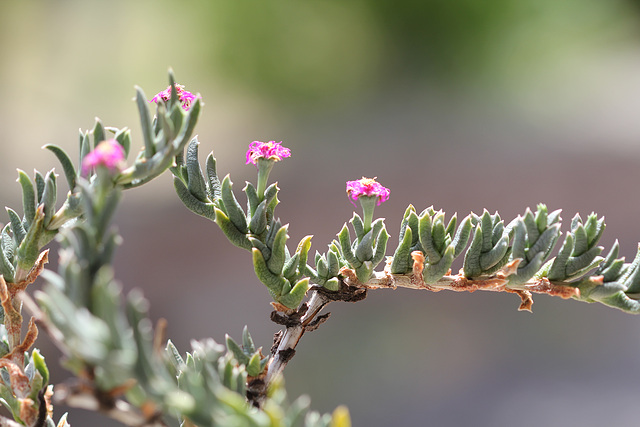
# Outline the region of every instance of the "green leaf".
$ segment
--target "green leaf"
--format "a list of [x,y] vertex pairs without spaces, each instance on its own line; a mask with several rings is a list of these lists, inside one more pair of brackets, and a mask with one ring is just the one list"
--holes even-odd
[[183,359],[178,350],[172,342],[171,340],[168,340],[165,350],[168,356],[169,356],[169,360],[177,371],[179,371],[184,368],[185,363]]
[[443,277],[450,270],[452,263],[454,259],[455,248],[452,244],[445,249],[444,254],[437,263],[426,263],[423,272],[423,281],[427,284],[431,284],[435,283]]
[[316,268],[318,276],[318,277],[326,280],[329,276],[329,272],[326,258],[323,256],[317,256],[316,259]]
[[138,108],[140,119],[142,132],[145,148],[144,152],[147,159],[150,159],[156,153],[152,130],[152,126],[149,113],[146,96],[145,95],[141,88],[136,86],[136,103]]
[[249,229],[252,233],[256,235],[260,235],[266,231],[267,227],[266,199],[259,203],[252,216],[249,223]]
[[252,250],[252,254],[254,269],[256,275],[261,282],[266,285],[271,294],[276,296],[280,295],[283,287],[288,282],[285,278],[272,272],[267,265],[262,253],[259,249],[253,248]]
[[495,246],[488,251],[484,252],[480,257],[480,265],[483,271],[488,270],[497,264],[505,255],[509,247],[509,239],[508,235],[503,235],[503,237],[497,242]]
[[[89,135],[88,131],[84,133],[80,132],[79,163],[77,164],[82,165],[83,160],[86,156],[91,150]],[[36,175],[36,182],[38,181]],[[40,197],[37,199],[40,200]]]
[[238,231],[237,227],[232,223],[224,212],[219,209],[214,208],[215,212],[215,222],[220,228],[231,243],[243,249],[251,250],[252,246],[245,233]]
[[609,266],[600,273],[603,277],[603,282],[611,282],[615,281],[619,278],[624,266],[624,259],[617,259],[612,262]]
[[233,354],[235,358],[240,364],[247,365],[249,361],[249,357],[245,353],[241,347],[227,334],[225,337],[227,349]]
[[549,225],[553,224],[558,223],[562,220],[560,216],[562,211],[563,210],[559,209],[553,212],[549,214],[548,213],[547,222]]
[[39,372],[42,377],[42,381],[44,386],[48,385],[49,379],[49,371],[46,365],[44,357],[40,353],[38,349],[34,349],[32,353],[32,358],[34,365],[35,369]]
[[526,251],[527,247],[527,242],[526,227],[521,217],[518,217],[513,223],[513,228],[514,237],[512,247],[512,259],[520,259],[522,260],[521,264],[526,263],[527,261]]
[[[419,240],[425,254],[430,263],[436,264],[441,259],[441,254],[437,251],[432,233],[433,229],[433,220],[427,213],[419,218]],[[444,235],[444,228],[443,230],[442,229]]]
[[101,122],[97,117],[96,119],[96,123],[95,123],[93,131],[92,131],[94,139],[94,149],[101,142],[105,140],[104,129],[104,128]]
[[594,273],[594,275],[603,275],[603,282],[612,282],[617,280],[620,276],[622,272],[624,264],[624,259],[617,259],[619,251],[619,243],[617,239],[614,244],[605,259]]
[[265,223],[266,221],[266,207],[267,203],[266,199],[261,202],[256,190],[252,183],[247,181],[244,189],[243,190],[247,196],[249,217],[253,218],[260,204],[264,202],[264,207]]
[[204,177],[198,161],[198,147],[199,143],[197,138],[193,138],[188,146],[186,154],[186,167],[188,178],[188,191],[199,200],[206,203],[208,201],[206,185]]
[[489,212],[485,209],[480,221],[482,233],[482,249],[481,249],[483,253],[487,252],[492,249],[493,243],[493,220]]
[[625,285],[627,293],[634,294],[640,292],[640,244],[635,257],[633,261],[627,268],[624,274],[620,277],[619,282]]
[[386,252],[387,244],[389,238],[389,234],[387,233],[386,228],[382,228],[382,229],[378,235],[374,254],[373,255],[372,263],[376,266],[382,261],[385,256]]
[[307,262],[309,249],[310,251],[312,235],[308,235],[303,237],[299,243],[295,252],[299,254],[299,266],[298,270],[301,271],[304,266]]
[[580,256],[589,250],[590,248],[588,241],[586,232],[583,225],[579,224],[572,232],[574,236],[574,247],[572,253],[572,257]]
[[25,172],[19,169],[18,170],[18,180],[21,186],[22,190],[22,199],[24,215],[24,226],[28,228],[32,224],[35,214],[35,190],[31,180]]
[[61,164],[70,190],[73,191],[74,187],[75,189],[77,173],[73,164],[69,157],[63,149],[57,146],[52,144],[47,144],[43,148],[47,149],[53,153],[57,157]]
[[411,228],[407,227],[403,237],[393,256],[393,260],[391,264],[390,270],[392,274],[406,274],[411,271],[411,243],[413,239]]
[[131,132],[128,128],[124,128],[116,131],[114,138],[123,148],[125,152],[125,157],[129,157],[128,156],[130,152],[131,140]]
[[41,203],[42,201],[45,186],[45,182],[44,178],[41,173],[36,170],[35,173],[36,192],[37,198],[37,203]]
[[359,241],[363,239],[365,234],[364,229],[364,225],[362,219],[358,214],[354,212],[352,219],[350,221],[355,232],[356,238]]
[[270,223],[274,215],[275,208],[279,203],[277,196],[279,189],[276,183],[272,183],[265,191],[265,195],[264,200],[267,200],[267,221]]
[[213,155],[212,151],[208,156],[206,162],[206,171],[210,190],[212,199],[219,199],[221,196],[221,185],[217,175],[216,164],[216,160]]
[[543,253],[545,259],[549,255],[554,247],[560,235],[560,224],[554,224],[542,232],[537,240],[529,249],[527,253],[527,258],[530,259],[539,253]]
[[228,217],[238,230],[241,233],[247,233],[248,229],[247,226],[247,220],[245,214],[232,191],[232,183],[228,174],[223,180],[222,185],[222,199],[221,199]]
[[44,222],[45,226],[48,225],[56,210],[55,204],[56,204],[57,193],[56,176],[52,169],[45,177],[45,186],[42,198],[42,204],[44,207]]
[[404,237],[404,233],[405,233],[407,229],[412,229],[409,225],[409,217],[412,213],[415,214],[415,210],[414,206],[410,204],[406,209],[401,223],[399,235],[399,244],[403,241]]
[[548,224],[548,213],[546,205],[542,204],[538,204],[535,216],[535,222],[538,230],[541,234],[547,228]]
[[538,226],[538,221],[535,219],[533,214],[529,208],[527,208],[524,216],[522,219],[527,231],[527,237],[529,242],[535,242],[538,238],[540,234],[540,230]]
[[482,228],[479,223],[475,228],[474,235],[470,246],[465,254],[463,266],[463,270],[465,277],[472,278],[480,276],[482,272],[482,269],[480,265],[480,257],[482,252],[483,242],[483,237]]
[[103,200],[99,210],[96,214],[96,220],[94,224],[92,224],[95,228],[97,236],[103,236],[105,233],[118,206],[122,192],[117,188],[115,190],[108,193]]
[[585,223],[584,227],[587,234],[587,240],[590,246],[591,247],[595,245],[599,240],[601,236],[605,229],[604,218],[600,218],[599,221],[595,213],[591,213],[588,217]]
[[167,110],[165,105],[160,104],[158,107],[156,117],[156,124],[162,131],[156,133],[155,144],[155,148],[156,152],[162,152],[166,148],[171,151],[173,147],[167,147],[167,142],[171,140],[175,137],[176,131],[170,112]]
[[246,325],[245,324],[242,334],[243,348],[249,352],[252,353],[256,351],[254,343]]
[[20,244],[23,240],[27,233],[23,226],[22,222],[20,218],[16,212],[12,208],[5,207],[10,220],[10,224],[13,235],[17,243]]
[[457,214],[454,213],[447,226],[446,230],[446,234],[452,239],[454,238],[455,230],[456,230],[457,218]]
[[356,275],[358,279],[361,283],[366,283],[372,275],[374,267],[371,261],[364,261],[359,267],[355,268]]
[[332,291],[336,291],[340,289],[340,283],[338,278],[336,277],[330,278],[332,279],[327,280],[323,286],[326,289]]
[[271,272],[278,275],[282,275],[282,271],[286,258],[285,252],[286,248],[286,242],[288,238],[287,232],[288,230],[288,224],[281,227],[280,228],[275,235],[273,245],[271,248],[272,252],[267,264]]
[[439,256],[443,253],[447,245],[446,238],[450,238],[446,233],[446,232],[443,220],[445,215],[441,212],[433,218],[432,239],[433,244],[435,249]]
[[282,275],[289,280],[293,280],[296,276],[298,272],[298,268],[300,253],[296,253],[288,259],[285,263],[283,268]]
[[181,128],[181,129],[173,143],[174,150],[180,150],[193,133],[196,124],[200,114],[201,108],[201,101],[198,97],[189,109],[186,120]]
[[[508,276],[509,284],[510,286],[514,286],[521,285],[525,283],[533,277],[540,269],[543,263],[545,258],[543,252],[538,252],[533,258],[532,260],[527,263],[522,267],[519,266],[515,274]],[[513,259],[517,258],[512,255]]]
[[[0,274],[3,275],[7,282],[13,282],[15,277],[15,268],[12,262],[12,259],[14,255],[14,251],[12,239],[7,232],[9,225],[6,225],[2,231],[2,245],[0,245]],[[11,241],[11,244],[5,244],[5,241]]]
[[356,256],[351,248],[351,239],[346,222],[337,236],[342,251],[342,255],[345,259],[351,266],[356,268],[362,265],[362,263]]
[[328,273],[328,277],[336,277],[339,273],[340,267],[339,254],[334,250],[330,249],[327,254]]
[[270,247],[270,248],[273,247],[275,238],[277,233],[283,225],[281,223],[278,219],[271,224],[264,239],[263,238],[264,243]]
[[10,224],[6,224],[2,229],[0,233],[0,248],[7,257],[8,260],[12,261],[15,255],[16,245],[14,240],[10,234]]
[[197,214],[211,220],[216,220],[216,210],[214,204],[201,201],[193,195],[179,178],[174,176],[174,187],[179,198],[188,209]]
[[603,248],[599,246],[592,248],[578,256],[569,258],[566,268],[566,273],[568,277],[573,277],[579,272],[586,268],[592,264],[596,258],[599,260],[598,263],[603,259],[597,256],[602,252]]
[[303,278],[294,285],[290,292],[286,294],[281,296],[278,301],[287,307],[292,309],[296,309],[300,304],[304,298],[309,288],[309,278]]
[[355,255],[358,261],[361,263],[365,261],[371,261],[373,257],[373,239],[372,237],[373,233],[373,229],[364,235],[364,236],[359,242],[357,246],[356,245]]
[[252,377],[256,377],[262,372],[260,355],[259,353],[255,353],[249,360],[247,364],[246,365],[247,374]]
[[573,250],[573,245],[574,239],[572,234],[568,233],[558,254],[551,265],[547,278],[551,281],[562,281],[567,277],[566,272],[566,266],[570,256]]

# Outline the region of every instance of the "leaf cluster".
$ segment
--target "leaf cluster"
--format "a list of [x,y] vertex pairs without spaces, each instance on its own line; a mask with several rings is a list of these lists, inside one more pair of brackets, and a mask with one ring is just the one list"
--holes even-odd
[[[43,247],[54,239],[60,228],[68,222],[83,215],[86,202],[82,202],[83,195],[96,191],[98,183],[94,172],[83,177],[81,165],[85,156],[101,142],[108,138],[113,138],[122,146],[128,156],[131,145],[130,130],[104,126],[98,118],[91,131],[79,132],[79,159],[77,168],[66,152],[57,145],[49,144],[43,147],[55,154],[61,165],[68,185],[69,191],[61,207],[57,211],[57,176],[53,169],[45,174],[35,171],[33,181],[24,171],[18,170],[18,178],[22,191],[22,217],[13,209],[6,207],[9,220],[0,232],[0,272],[7,282],[22,281],[33,266]],[[172,165],[176,156],[180,156],[192,134],[201,110],[201,101],[197,98],[188,112],[183,110],[176,98],[173,74],[169,72],[169,79],[173,88],[171,100],[167,103],[160,102],[156,116],[151,121],[146,98],[141,89],[137,88],[136,102],[138,107],[144,139],[144,150],[139,153],[131,166],[118,174],[114,179],[114,185],[125,189],[138,186],[158,176]],[[85,180],[90,191],[80,191],[78,183]]]
[[279,190],[276,183],[269,185],[261,195],[252,183],[247,182],[243,190],[247,200],[246,208],[242,207],[233,190],[233,184],[228,174],[220,183],[216,169],[216,160],[211,152],[206,159],[206,178],[198,161],[198,141],[194,140],[189,143],[184,161],[179,161],[176,167],[172,169],[174,176],[174,186],[181,201],[193,212],[215,222],[233,245],[251,251],[255,274],[259,280],[264,284],[275,301],[293,310],[301,303],[309,287],[309,277],[304,277],[311,237],[305,237],[298,246],[295,252],[291,254],[286,244],[288,239],[288,225],[283,225],[274,215],[275,208],[279,202],[277,196]]
[[[136,104],[138,108],[144,144],[144,149],[138,153],[132,166],[121,172],[115,181],[125,188],[137,187],[155,178],[174,165],[176,157],[180,158],[187,144],[191,139],[201,111],[202,103],[198,96],[187,112],[184,110],[179,102],[175,87],[175,79],[170,71],[169,79],[172,90],[169,102],[158,101],[156,114],[151,120],[147,98],[141,88],[136,87]],[[125,145],[125,150],[129,149]]]
[[[276,387],[263,409],[253,408],[245,398],[247,376],[256,377],[264,371],[268,361],[255,346],[247,329],[243,330],[242,346],[227,336],[228,350],[211,340],[192,341],[192,351],[183,357],[170,341],[163,352],[154,343],[155,333],[148,315],[148,303],[138,291],[132,291],[122,300],[122,290],[115,281],[111,264],[113,253],[121,238],[109,225],[120,199],[120,187],[116,186],[106,191],[93,192],[88,181],[78,180],[77,185],[85,220],[69,226],[60,234],[61,255],[58,274],[48,272],[44,276],[48,283],[45,290],[36,293],[36,298],[51,326],[63,337],[57,342],[65,356],[65,364],[76,376],[87,379],[91,385],[90,392],[100,402],[124,399],[144,413],[155,407],[152,416],[161,418],[167,425],[176,425],[187,420],[198,425],[227,426],[231,425],[324,427],[329,425],[331,417],[308,411],[308,401],[304,399],[288,404],[284,393]],[[272,252],[283,251],[287,230],[276,221],[263,238]],[[35,367],[39,368],[37,352],[33,358]],[[277,236],[268,237],[270,232]]]
[[386,247],[389,237],[385,227],[383,219],[376,219],[371,225],[370,229],[366,230],[362,218],[355,212],[350,222],[355,234],[356,238],[352,241],[350,233],[346,223],[337,235],[338,240],[333,242],[330,246],[328,257],[333,253],[338,254],[338,262],[347,265],[355,271],[359,281],[365,283],[371,276],[375,268],[384,258],[386,251]]
[[529,209],[506,225],[497,213],[491,214],[485,210],[482,215],[470,214],[457,225],[455,214],[447,223],[443,211],[435,211],[432,206],[418,214],[412,205],[407,208],[402,221],[398,246],[389,262],[389,273],[408,276],[413,273],[415,251],[419,252],[424,260],[422,278],[425,284],[434,284],[451,273],[450,269],[454,259],[463,254],[463,266],[459,275],[470,280],[492,277],[509,263],[515,262],[517,267],[507,275],[507,289],[524,290],[546,281],[552,285],[574,290],[571,294],[577,299],[588,302],[599,302],[632,313],[640,313],[640,249],[633,263],[625,263],[624,258],[618,258],[619,248],[617,241],[606,257],[600,256],[604,247],[597,245],[605,229],[604,219],[592,213],[584,221],[578,214],[574,217],[557,253],[554,257],[554,250],[562,234],[560,209],[549,213],[545,205],[540,204],[534,213]]

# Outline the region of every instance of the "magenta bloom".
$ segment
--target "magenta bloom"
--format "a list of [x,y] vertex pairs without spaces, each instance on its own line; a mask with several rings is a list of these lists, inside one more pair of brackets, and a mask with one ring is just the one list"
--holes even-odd
[[104,166],[113,171],[119,171],[122,164],[125,158],[125,152],[123,147],[114,139],[111,139],[100,142],[93,151],[89,152],[84,158],[82,162],[82,175],[86,176],[89,171],[100,165]]
[[354,181],[348,181],[346,184],[346,191],[348,195],[352,200],[352,204],[362,196],[369,197],[378,197],[377,206],[389,199],[390,194],[390,190],[377,182],[373,179],[363,177],[362,179]]
[[[184,110],[188,110],[197,97],[193,94],[185,90],[183,85],[176,84],[175,86],[179,101],[181,102]],[[171,98],[171,85],[164,90],[160,92],[154,96],[150,102],[155,102],[157,103],[161,100],[167,103]]]
[[249,149],[246,154],[246,164],[252,163],[253,164],[257,164],[257,159],[266,159],[278,161],[291,156],[291,152],[289,148],[283,147],[281,146],[282,142],[271,141],[267,142],[254,141],[249,144]]

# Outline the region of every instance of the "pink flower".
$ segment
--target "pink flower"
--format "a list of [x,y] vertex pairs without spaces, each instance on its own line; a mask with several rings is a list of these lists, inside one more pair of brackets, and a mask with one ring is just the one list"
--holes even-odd
[[352,205],[360,196],[371,197],[378,197],[377,206],[389,199],[390,194],[390,190],[375,181],[376,177],[372,179],[363,177],[362,179],[354,181],[348,181],[346,184],[346,191],[348,195],[352,200]]
[[119,171],[122,164],[125,158],[125,152],[123,147],[114,139],[111,139],[100,142],[93,151],[89,152],[84,158],[82,162],[82,175],[86,176],[89,171],[100,165],[104,166],[113,171]]
[[[179,101],[181,102],[184,110],[188,110],[197,97],[193,94],[185,90],[183,85],[176,84],[175,86]],[[171,85],[164,90],[160,92],[153,97],[150,102],[155,102],[157,103],[161,100],[167,103],[171,98]]]
[[246,154],[246,164],[252,163],[253,164],[257,164],[257,160],[261,158],[278,161],[291,156],[291,152],[289,148],[283,147],[281,146],[282,142],[271,141],[267,142],[254,141],[249,144],[249,149]]

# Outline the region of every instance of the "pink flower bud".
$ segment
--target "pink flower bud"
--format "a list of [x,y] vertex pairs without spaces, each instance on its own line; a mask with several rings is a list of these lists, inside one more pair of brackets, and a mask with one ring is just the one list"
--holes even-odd
[[253,164],[257,164],[257,160],[262,158],[263,159],[278,161],[291,156],[291,152],[289,148],[281,146],[282,142],[271,141],[267,142],[254,141],[249,145],[249,149],[246,154],[246,164],[252,163]]
[[[182,107],[186,112],[195,100],[196,96],[190,92],[185,90],[183,85],[176,84],[175,86],[179,101],[182,103]],[[150,102],[155,102],[157,103],[161,100],[167,103],[171,98],[171,85],[164,90],[160,92],[153,97]]]
[[346,191],[348,195],[352,200],[352,204],[362,196],[371,197],[378,197],[377,204],[378,206],[389,199],[390,194],[390,190],[375,181],[376,177],[372,179],[363,177],[362,179],[354,181],[348,181],[346,184]]
[[100,142],[93,151],[89,152],[84,158],[82,162],[82,175],[86,176],[90,170],[100,165],[104,166],[113,171],[119,171],[125,158],[125,152],[123,147],[114,139],[111,139]]

